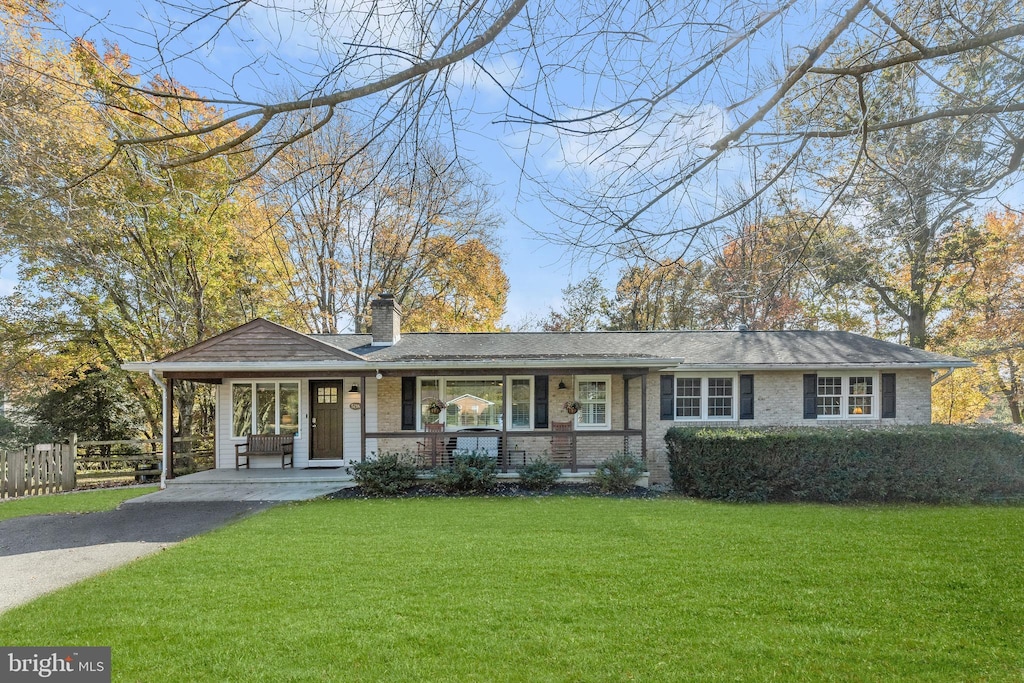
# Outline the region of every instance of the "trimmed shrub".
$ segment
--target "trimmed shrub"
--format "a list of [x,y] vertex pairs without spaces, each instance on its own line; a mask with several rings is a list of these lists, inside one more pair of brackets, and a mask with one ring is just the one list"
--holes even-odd
[[455,452],[451,467],[434,469],[434,478],[431,484],[434,488],[444,493],[484,493],[493,489],[496,483],[497,465],[495,459],[486,452]]
[[521,483],[525,488],[533,490],[547,490],[555,484],[561,475],[561,467],[544,456],[532,460],[517,471]]
[[624,492],[632,489],[646,469],[642,460],[629,453],[618,453],[598,464],[595,471],[595,479],[603,492]]
[[1024,436],[1000,428],[930,426],[869,429],[861,428],[718,429],[672,428],[666,436],[672,482],[676,490],[695,497],[735,501],[900,502],[954,503],[1024,500]]
[[385,496],[398,495],[415,483],[417,474],[411,454],[385,453],[376,458],[357,463],[348,468],[357,484],[369,495],[376,496]]

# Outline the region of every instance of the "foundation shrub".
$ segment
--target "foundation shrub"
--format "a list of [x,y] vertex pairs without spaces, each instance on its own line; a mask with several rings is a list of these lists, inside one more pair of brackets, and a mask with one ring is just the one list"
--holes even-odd
[[561,467],[544,456],[532,460],[517,471],[521,483],[525,488],[533,490],[546,490],[552,488],[561,475]]
[[594,476],[596,482],[604,492],[624,492],[633,488],[645,470],[644,462],[639,458],[629,453],[618,453],[597,464]]
[[672,481],[675,489],[693,497],[735,501],[899,502],[954,503],[1024,501],[1024,435],[1000,428],[933,425],[896,428],[841,428],[735,429],[673,428],[666,435]]
[[495,487],[497,479],[497,462],[487,452],[457,452],[453,454],[451,467],[447,467],[435,469],[432,487],[443,493],[449,494],[468,493],[486,493]]
[[397,495],[415,484],[417,475],[412,455],[407,453],[383,453],[375,459],[368,460],[354,464],[348,469],[355,481],[368,495],[377,496],[388,496]]

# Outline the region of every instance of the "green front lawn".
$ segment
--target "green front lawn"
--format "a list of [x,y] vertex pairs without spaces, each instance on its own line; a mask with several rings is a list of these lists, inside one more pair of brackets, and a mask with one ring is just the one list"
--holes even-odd
[[27,497],[0,501],[0,520],[40,514],[71,513],[79,513],[112,510],[125,500],[156,491],[156,487],[131,487],[55,494]]
[[115,681],[359,681],[822,680],[1022,680],[1024,674],[1024,508],[865,508],[810,506],[736,506],[672,499],[646,500],[548,498],[526,499],[437,499],[321,501],[276,508],[0,616],[0,644],[112,645]]

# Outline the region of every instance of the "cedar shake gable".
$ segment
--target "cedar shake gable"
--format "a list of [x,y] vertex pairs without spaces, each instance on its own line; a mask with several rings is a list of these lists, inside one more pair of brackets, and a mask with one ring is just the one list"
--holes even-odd
[[361,357],[348,351],[264,319],[259,318],[233,329],[205,340],[193,346],[165,357],[159,362],[227,362],[324,361],[363,361]]

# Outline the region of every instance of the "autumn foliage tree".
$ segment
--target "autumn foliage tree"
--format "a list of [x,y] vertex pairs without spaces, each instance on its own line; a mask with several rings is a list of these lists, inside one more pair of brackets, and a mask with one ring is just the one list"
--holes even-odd
[[[100,56],[92,45],[80,41],[68,47],[44,42],[29,28],[7,25],[5,48],[17,52],[16,62],[34,68],[6,70],[0,76],[8,94],[0,108],[0,174],[5,180],[0,198],[0,240],[18,257],[21,287],[4,301],[4,352],[8,372],[20,372],[45,387],[71,383],[95,368],[114,372],[124,360],[153,360],[258,315],[275,315],[278,299],[265,273],[266,236],[253,232],[247,190],[230,182],[244,158],[220,158],[174,170],[161,169],[161,161],[194,152],[198,143],[185,140],[131,150],[114,158],[99,175],[88,175],[90,165],[109,155],[113,140],[126,135],[152,136],[218,120],[220,112],[206,104],[136,93],[126,102],[126,93],[109,85],[114,74],[120,83],[132,78],[130,59],[113,46]],[[148,378],[120,376],[122,384],[138,401],[151,434],[160,431],[159,403]],[[178,391],[180,428],[188,434],[192,404],[189,388]],[[180,84],[161,80],[150,85],[188,95]]]
[[957,269],[954,278],[959,288],[956,296],[950,302],[949,314],[940,326],[936,341],[942,348],[973,358],[984,372],[980,382],[994,389],[996,394],[1006,402],[1012,422],[1019,425],[1024,419],[1024,214],[1008,212],[990,213],[975,231],[975,246],[970,260],[964,260]]

